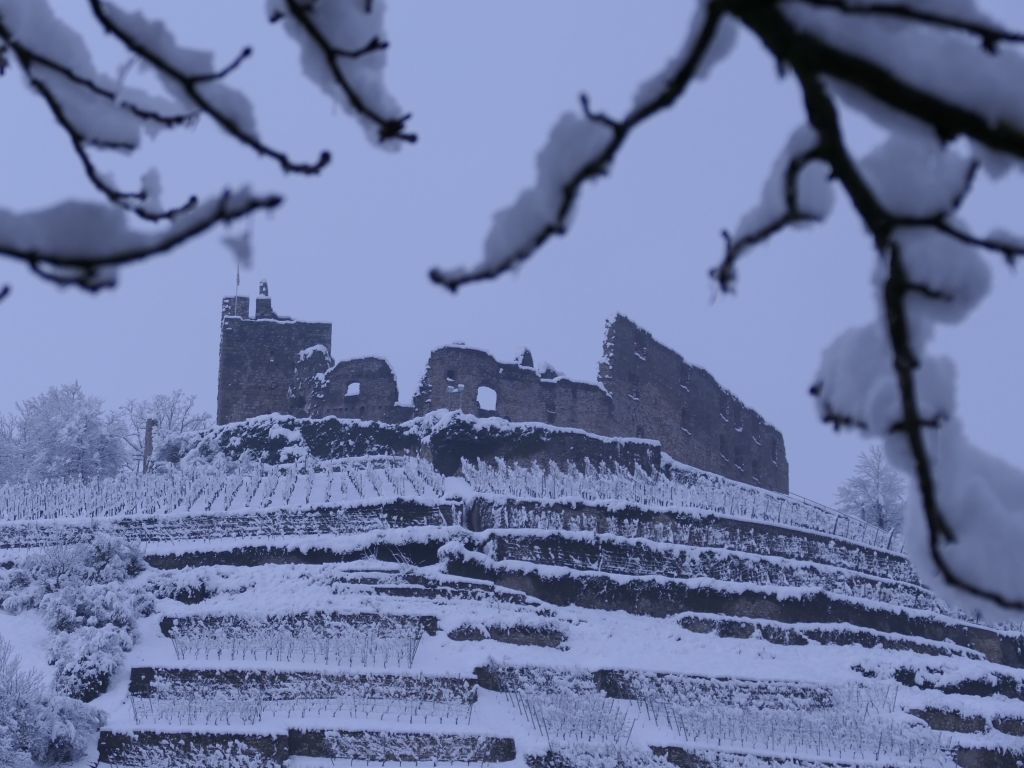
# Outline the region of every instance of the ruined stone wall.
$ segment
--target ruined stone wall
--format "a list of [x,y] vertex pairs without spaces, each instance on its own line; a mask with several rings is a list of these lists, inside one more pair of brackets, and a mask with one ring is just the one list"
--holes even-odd
[[248,319],[249,299],[225,299],[223,307],[217,423],[226,423],[274,412],[319,418],[325,416],[395,423],[442,408],[479,416],[498,416],[513,422],[540,422],[615,437],[637,437],[655,440],[676,460],[732,479],[788,493],[788,467],[782,435],[701,368],[688,364],[682,357],[621,315],[609,321],[597,385],[571,381],[550,370],[537,371],[528,352],[515,362],[501,362],[485,352],[460,346],[442,347],[431,354],[412,407],[399,405],[395,375],[386,360],[371,357],[337,362],[330,356],[331,328],[329,324],[299,323],[275,315],[263,284],[254,319]]
[[301,353],[296,368],[296,376],[292,388],[292,400],[294,411],[315,418],[331,415],[343,418],[382,421],[396,423],[412,417],[413,408],[399,405],[397,381],[389,364],[383,359],[372,357],[334,362],[326,352],[318,349]]
[[[666,452],[678,461],[733,479],[788,493],[788,467],[781,433],[717,383],[707,371],[690,364],[624,317],[619,316],[609,323],[599,375],[600,385],[577,383],[548,372],[539,372],[524,362],[502,363],[483,351],[461,347],[444,347],[433,352],[413,405],[417,415],[441,408],[466,412],[478,416],[496,415],[511,421],[533,421],[581,429],[601,435],[646,438],[660,441]],[[494,390],[496,398],[493,411],[482,409],[477,397],[482,387]]]
[[609,323],[598,379],[613,399],[616,434],[650,438],[661,442],[666,452],[679,461],[729,478],[783,492],[788,492],[788,467],[782,435],[756,412],[746,406],[730,392],[721,387],[707,371],[687,363],[677,353],[653,339],[652,335],[621,315]]
[[329,351],[331,343],[331,324],[298,322],[279,317],[272,312],[269,296],[262,295],[256,300],[258,319],[249,319],[249,300],[245,298],[224,298],[222,306],[217,408],[217,423],[224,424],[270,413],[292,413],[288,391],[293,381],[298,352],[319,344]]
[[[415,413],[421,414],[437,409],[459,410],[477,416],[496,415],[511,421],[531,421],[578,428],[604,435],[611,435],[614,423],[612,401],[606,392],[596,385],[572,381],[552,374],[539,372],[526,362],[502,363],[483,351],[461,347],[444,347],[433,352],[414,402]],[[480,407],[481,388],[490,388],[496,395],[495,407],[490,410]]]

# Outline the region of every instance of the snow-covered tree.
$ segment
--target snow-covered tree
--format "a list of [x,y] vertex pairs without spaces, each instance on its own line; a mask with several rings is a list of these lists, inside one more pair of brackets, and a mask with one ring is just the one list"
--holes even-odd
[[18,479],[18,473],[19,457],[15,441],[15,422],[12,416],[5,414],[0,414],[0,484],[13,481]]
[[87,479],[115,474],[124,463],[123,427],[115,415],[104,412],[101,401],[84,393],[78,383],[51,388],[44,393],[18,404],[14,432],[15,471],[21,479],[35,480],[73,477]]
[[0,710],[5,714],[0,720],[0,765],[12,768],[28,768],[32,766],[65,763],[79,759],[85,752],[90,741],[94,742],[97,729],[103,724],[104,718],[100,711],[64,696],[56,695],[47,690],[42,678],[37,672],[23,668],[10,643],[0,635]]
[[[862,221],[874,244],[877,317],[840,337],[827,351],[813,392],[825,422],[883,438],[891,462],[915,478],[906,543],[931,581],[970,603],[1024,610],[1024,583],[1017,564],[1024,545],[1024,474],[970,444],[956,415],[952,364],[927,355],[935,325],[962,321],[984,297],[992,280],[986,254],[1013,264],[1024,255],[1024,233],[979,233],[962,213],[981,174],[998,179],[1024,162],[1023,33],[1011,30],[972,0],[695,0],[696,13],[666,65],[637,87],[631,108],[621,117],[603,113],[583,95],[579,110],[561,115],[538,154],[536,182],[494,217],[479,263],[472,267],[434,270],[433,280],[453,290],[471,282],[495,278],[532,257],[553,236],[565,235],[585,183],[607,176],[620,150],[644,123],[678,103],[694,82],[709,79],[741,33],[755,37],[769,54],[765,61],[799,89],[803,106],[757,202],[729,233],[713,278],[724,292],[735,289],[739,263],[759,244],[786,229],[820,223],[830,215],[836,186]],[[66,135],[101,201],[64,201],[28,214],[0,208],[0,253],[23,261],[47,279],[94,288],[112,284],[114,267],[166,251],[224,222],[279,205],[280,197],[239,189],[162,205],[158,172],[146,173],[136,186],[119,185],[92,157],[96,147],[133,152],[144,132],[171,131],[205,118],[235,141],[292,174],[317,174],[328,165],[329,153],[299,161],[261,138],[250,101],[226,82],[253,52],[249,47],[218,65],[213,53],[181,43],[150,9],[128,12],[111,0],[88,0],[96,24],[160,82],[161,93],[139,87],[128,68],[113,74],[97,70],[85,38],[56,15],[52,0],[0,0],[0,65],[19,69]],[[266,0],[267,17],[297,43],[305,75],[367,128],[374,141],[392,147],[414,141],[406,115],[383,86],[384,49],[383,0]],[[888,135],[867,154],[850,146],[843,117],[854,112],[869,116]]]
[[177,389],[168,394],[158,395],[146,400],[130,400],[119,410],[125,426],[124,439],[128,448],[127,461],[132,468],[142,469],[147,424],[151,419],[154,423],[154,455],[159,445],[189,432],[197,431],[213,424],[212,416],[196,408],[196,396]]
[[886,460],[883,450],[878,446],[873,446],[868,450],[860,453],[853,474],[837,489],[836,504],[841,511],[857,516],[871,524],[887,530],[898,530],[902,528],[903,511],[906,501],[906,484],[904,478]]

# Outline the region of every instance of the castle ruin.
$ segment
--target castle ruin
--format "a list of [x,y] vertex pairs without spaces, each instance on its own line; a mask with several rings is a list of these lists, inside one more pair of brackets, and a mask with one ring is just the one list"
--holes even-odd
[[528,351],[514,362],[500,362],[484,351],[458,346],[446,346],[433,351],[411,406],[399,404],[397,381],[388,362],[376,357],[337,361],[331,355],[331,324],[296,321],[274,313],[266,282],[262,282],[252,317],[248,296],[223,299],[218,383],[217,422],[223,424],[271,413],[318,418],[327,416],[395,423],[438,409],[459,410],[477,416],[496,416],[515,422],[541,422],[613,437],[637,437],[655,440],[677,461],[739,481],[788,493],[788,466],[782,434],[723,387],[706,370],[692,365],[621,314],[608,322],[597,384],[572,381],[550,370],[537,370]]

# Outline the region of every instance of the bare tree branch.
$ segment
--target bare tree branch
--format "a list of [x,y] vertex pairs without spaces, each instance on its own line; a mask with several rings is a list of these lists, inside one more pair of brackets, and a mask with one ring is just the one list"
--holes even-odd
[[[313,6],[299,0],[287,0],[288,10],[321,51],[328,67],[335,81],[345,94],[352,108],[360,115],[377,126],[379,142],[397,140],[412,143],[416,142],[418,136],[405,130],[405,125],[411,117],[411,113],[398,117],[388,117],[379,113],[368,104],[346,75],[339,63],[339,59],[352,59],[361,57],[387,48],[387,43],[374,36],[365,46],[354,50],[340,49],[330,42],[312,18]],[[368,2],[366,12],[370,12],[371,8]]]
[[906,435],[915,464],[915,472],[928,527],[931,557],[946,582],[959,589],[1007,608],[1024,609],[1024,601],[1015,600],[961,578],[944,557],[943,545],[956,542],[956,534],[944,516],[938,500],[931,462],[925,443],[924,430],[940,426],[943,417],[924,418],[921,413],[914,376],[919,363],[913,350],[905,301],[908,295],[925,289],[910,281],[905,271],[899,246],[892,236],[899,227],[899,219],[886,211],[868,187],[844,145],[836,109],[817,73],[797,67],[809,118],[821,137],[823,150],[861,217],[872,232],[880,255],[888,259],[889,272],[884,291],[884,303],[893,355],[893,365],[900,391],[902,420],[890,428]]
[[851,3],[847,0],[783,0],[783,3],[797,3],[834,9],[848,15],[886,17],[921,23],[978,37],[986,51],[995,52],[1000,42],[1015,43],[1024,43],[1024,34],[1005,29],[1001,27],[943,15],[895,3],[865,2]]
[[766,242],[780,232],[790,227],[803,223],[815,222],[821,219],[816,215],[801,211],[798,196],[799,175],[809,163],[822,157],[821,146],[816,146],[791,158],[786,170],[785,179],[785,210],[778,216],[754,231],[735,239],[724,229],[722,235],[725,242],[725,253],[721,262],[709,272],[724,293],[733,291],[736,278],[736,262],[751,248]]
[[110,268],[142,260],[168,251],[220,223],[227,223],[250,214],[255,211],[273,209],[281,203],[282,198],[277,195],[248,197],[240,201],[231,191],[224,191],[216,205],[211,205],[209,213],[200,217],[195,210],[189,213],[196,219],[186,225],[171,226],[162,236],[112,249],[101,255],[83,255],[72,252],[47,251],[34,247],[27,247],[16,242],[0,240],[0,253],[26,263],[37,275],[60,285],[76,285],[93,291],[108,287],[112,284],[108,275]]
[[243,127],[240,123],[204,94],[201,86],[221,75],[229,73],[248,55],[244,50],[242,55],[220,73],[210,73],[198,75],[187,74],[176,67],[165,57],[146,45],[116,23],[109,13],[103,0],[89,0],[94,15],[106,31],[119,39],[123,45],[165,77],[177,84],[197,107],[212,118],[225,131],[241,143],[251,148],[258,154],[275,159],[284,171],[305,174],[317,174],[330,162],[330,152],[323,151],[318,160],[312,163],[299,163],[292,160],[284,153],[269,146]]
[[197,83],[209,82],[224,78],[230,74],[242,64],[251,55],[253,51],[251,47],[247,46],[239,53],[233,61],[218,71],[203,75],[193,76],[192,80]]
[[685,91],[697,73],[718,29],[722,14],[720,7],[717,3],[710,6],[707,16],[688,55],[681,60],[677,69],[665,82],[664,87],[644,102],[636,105],[626,117],[619,121],[594,113],[585,97],[581,99],[584,113],[589,119],[612,128],[612,139],[603,150],[583,165],[562,188],[560,202],[555,220],[530,235],[526,246],[510,253],[499,262],[464,272],[454,273],[436,268],[430,271],[430,279],[454,292],[466,284],[493,279],[507,272],[528,259],[553,235],[562,235],[567,231],[568,221],[584,182],[604,176],[626,140],[636,128],[649,118],[673,105]]

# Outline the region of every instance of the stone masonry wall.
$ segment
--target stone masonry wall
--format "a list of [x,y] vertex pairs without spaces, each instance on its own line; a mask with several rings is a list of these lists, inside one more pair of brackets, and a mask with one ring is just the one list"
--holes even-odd
[[658,440],[667,454],[682,462],[732,479],[781,492],[788,492],[788,466],[782,434],[718,383],[707,371],[692,365],[621,314],[609,322],[597,384],[571,381],[551,371],[537,371],[528,352],[515,362],[500,362],[486,352],[461,346],[442,347],[432,353],[412,406],[399,405],[395,375],[386,360],[374,357],[335,362],[330,352],[331,328],[328,324],[295,322],[274,314],[264,284],[256,301],[256,319],[248,319],[248,298],[225,298],[223,307],[217,422],[222,424],[274,412],[318,418],[326,416],[397,423],[441,408],[479,416],[497,416],[515,422],[539,422],[614,437],[636,437]]
[[228,423],[270,413],[290,413],[289,389],[293,381],[297,357],[301,350],[318,345],[330,350],[332,329],[330,324],[298,322],[273,314],[265,284],[261,284],[261,295],[256,301],[259,318],[248,319],[249,303],[248,298],[224,298],[222,307],[217,409],[217,424]]
[[[413,406],[418,415],[440,408],[463,411],[478,416],[496,415],[511,421],[531,421],[578,428],[601,435],[646,438],[659,441],[666,452],[678,461],[739,481],[788,493],[788,467],[782,435],[759,415],[718,384],[708,372],[685,362],[681,356],[653,339],[651,335],[621,315],[609,323],[599,375],[599,385],[581,383],[534,369],[529,359],[503,364],[481,350],[452,346],[433,351]],[[496,396],[492,411],[480,407],[481,388],[493,390]]]
[[399,405],[397,381],[389,364],[381,358],[372,357],[334,362],[326,348],[314,347],[299,352],[290,392],[291,414],[319,418],[330,415],[350,419],[370,420],[398,423],[414,416],[412,407]]
[[732,479],[788,493],[788,466],[782,434],[717,382],[707,371],[687,363],[677,353],[653,339],[652,335],[621,315],[609,323],[598,379],[615,403],[615,434],[657,439],[671,456],[679,461]]

